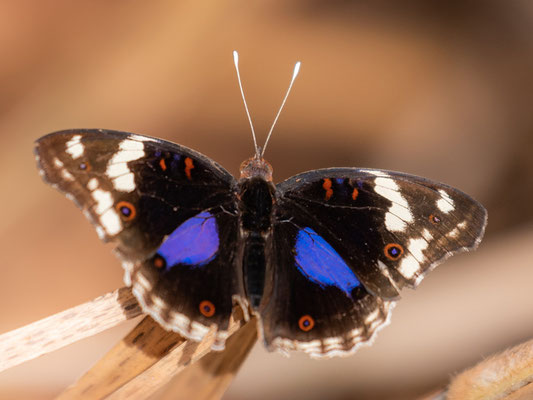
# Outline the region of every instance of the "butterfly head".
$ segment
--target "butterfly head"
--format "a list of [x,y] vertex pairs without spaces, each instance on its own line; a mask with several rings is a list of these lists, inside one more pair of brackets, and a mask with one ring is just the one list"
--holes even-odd
[[241,163],[240,168],[240,179],[248,179],[254,177],[260,177],[269,182],[273,181],[272,180],[273,171],[272,167],[265,159],[255,156],[249,159],[248,159]]

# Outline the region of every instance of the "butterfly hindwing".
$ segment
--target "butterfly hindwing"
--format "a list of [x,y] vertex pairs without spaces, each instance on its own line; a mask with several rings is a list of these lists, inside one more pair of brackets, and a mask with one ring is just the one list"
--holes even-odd
[[[220,242],[236,243],[238,232],[237,219],[233,197],[235,180],[227,171],[206,157],[188,148],[161,140],[122,132],[97,130],[77,130],[54,133],[38,139],[35,150],[43,178],[63,192],[76,203],[95,226],[100,238],[113,242],[126,270],[125,279],[147,311],[165,326],[198,339],[206,332],[206,328],[215,322],[220,328],[222,341],[230,314],[232,296],[240,292],[234,260],[235,250],[219,246]],[[190,242],[189,246],[180,246],[169,255],[166,242],[173,238],[174,242]],[[154,258],[158,255],[168,258],[168,264],[154,272]],[[192,305],[197,293],[206,293],[207,289],[210,295]],[[210,303],[204,303],[204,315],[200,309],[200,303],[204,300]],[[194,239],[205,244],[195,246]]]
[[330,356],[346,354],[355,350],[359,344],[369,341],[381,326],[386,325],[393,302],[384,300],[369,293],[334,248],[311,228],[304,225],[302,219],[295,216],[290,220],[285,220],[275,225],[273,238],[272,275],[267,278],[268,285],[260,310],[263,336],[268,349],[284,352],[295,350],[305,351],[314,357]]
[[238,229],[238,219],[225,209],[220,207],[199,213],[184,222],[173,232],[168,237],[151,257],[133,267],[132,280],[133,291],[145,309],[150,310],[153,317],[166,328],[175,330],[194,340],[200,340],[214,323],[218,331],[212,348],[221,349],[227,336],[227,330],[235,295],[241,295],[242,276],[237,268],[237,246],[228,245],[236,242],[235,235]]
[[[295,176],[278,185],[278,205],[274,231],[273,270],[270,295],[264,299],[263,325],[267,344],[282,351],[296,347],[320,356],[350,351],[358,342],[367,340],[379,325],[385,322],[392,301],[398,299],[400,290],[404,286],[415,287],[429,270],[453,254],[476,247],[482,237],[486,222],[486,211],[481,205],[459,190],[415,176],[387,171],[344,168],[334,168],[312,171]],[[308,314],[314,321],[313,328],[306,332],[294,320]],[[285,285],[288,278],[297,283],[298,287],[279,289]],[[291,297],[284,307],[283,295],[291,291]],[[274,313],[275,308],[283,310],[285,318]]]

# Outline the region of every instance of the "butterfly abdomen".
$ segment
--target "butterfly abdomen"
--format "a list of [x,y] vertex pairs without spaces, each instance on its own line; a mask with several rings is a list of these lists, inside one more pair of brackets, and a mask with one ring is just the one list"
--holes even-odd
[[271,235],[272,225],[272,212],[275,199],[275,188],[272,183],[258,176],[247,178],[242,178],[239,182],[239,201],[241,234],[243,239],[243,269],[245,281],[246,292],[253,309],[257,309],[261,300],[264,288],[266,264],[265,249]]

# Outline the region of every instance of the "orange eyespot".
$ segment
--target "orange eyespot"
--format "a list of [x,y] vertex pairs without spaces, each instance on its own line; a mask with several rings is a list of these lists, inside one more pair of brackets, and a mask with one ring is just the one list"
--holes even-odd
[[165,268],[166,264],[166,262],[164,258],[157,254],[154,258],[153,261],[153,266],[158,269],[162,269]]
[[315,324],[314,320],[311,316],[307,315],[305,315],[300,318],[298,323],[299,327],[302,331],[307,332],[311,330],[314,326]]
[[199,309],[202,315],[206,317],[212,317],[215,313],[215,307],[212,302],[211,302],[207,300],[203,300],[199,305]]
[[404,251],[402,246],[396,243],[390,243],[385,246],[384,251],[385,256],[389,259],[394,261],[398,259],[402,256]]
[[332,185],[332,183],[331,179],[327,178],[325,178],[322,186],[325,191],[326,191],[325,198],[326,201],[330,199],[333,194],[333,190],[331,189]]
[[356,188],[354,188],[352,194],[352,199],[355,200],[357,199],[359,192],[358,194],[358,189]]
[[166,164],[165,159],[161,158],[163,159],[160,159],[159,164],[162,171],[165,171],[167,168]]
[[437,224],[441,222],[441,218],[437,215],[431,214],[429,217],[429,221],[433,224]]
[[134,219],[136,215],[136,211],[135,207],[130,203],[125,201],[121,201],[116,204],[116,209],[119,213],[122,219],[126,221],[130,221]]

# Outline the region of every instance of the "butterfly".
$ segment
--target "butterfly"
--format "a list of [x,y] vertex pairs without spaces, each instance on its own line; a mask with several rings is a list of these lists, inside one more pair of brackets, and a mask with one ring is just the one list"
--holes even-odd
[[464,193],[452,187],[413,175],[376,169],[330,168],[304,172],[277,184],[272,181],[272,168],[256,147],[256,155],[241,164],[240,178],[236,179],[216,162],[187,147],[147,136],[108,130],[81,129],[57,132],[44,136],[36,142],[35,152],[41,174],[45,181],[64,193],[80,207],[104,242],[112,242],[125,270],[125,279],[144,310],[168,330],[173,330],[192,340],[200,341],[212,327],[216,329],[215,351],[223,349],[233,308],[238,305],[257,317],[259,330],[267,349],[285,353],[297,349],[318,358],[350,354],[362,344],[369,343],[379,329],[386,325],[401,289],[416,287],[430,270],[453,254],[477,247],[484,233],[487,217],[485,207]]

